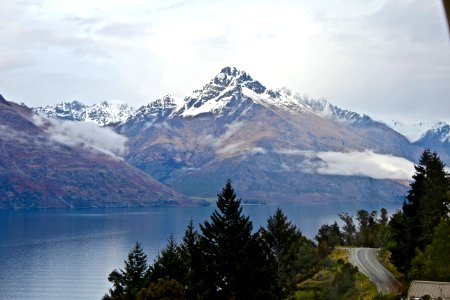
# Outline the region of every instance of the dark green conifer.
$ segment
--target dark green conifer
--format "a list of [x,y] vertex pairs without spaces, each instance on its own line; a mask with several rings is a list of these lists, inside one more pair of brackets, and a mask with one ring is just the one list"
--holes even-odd
[[120,269],[120,271],[114,270],[109,274],[108,280],[113,283],[113,287],[109,290],[109,294],[106,294],[102,299],[135,299],[137,294],[141,288],[143,288],[145,284],[144,276],[147,269],[147,257],[144,253],[140,243],[137,242],[128,255],[128,259],[124,261],[125,265],[124,270]]
[[205,286],[209,288],[205,293],[205,298],[212,299],[271,299],[270,291],[272,275],[265,269],[267,261],[262,248],[256,236],[252,235],[252,222],[242,212],[241,200],[237,197],[229,179],[218,196],[217,208],[211,216],[211,220],[199,225],[202,232],[201,239],[201,248],[206,268],[204,276]]
[[428,148],[423,153],[420,159],[419,164],[414,167],[416,171],[413,177],[414,181],[410,184],[411,188],[408,193],[407,198],[402,208],[402,212],[398,212],[392,219],[389,224],[391,234],[392,238],[389,247],[392,253],[392,258],[393,262],[399,270],[407,274],[411,267],[411,262],[416,253],[422,253],[427,245],[431,243],[433,239],[434,229],[449,212],[449,180],[448,175],[445,171],[445,164],[441,161],[436,152],[432,153]]
[[186,274],[186,270],[184,262],[182,258],[181,251],[175,240],[172,235],[171,235],[166,246],[157,256],[154,262],[150,267],[148,271],[147,277],[149,282],[155,282],[162,279],[174,279],[181,283],[185,283]]

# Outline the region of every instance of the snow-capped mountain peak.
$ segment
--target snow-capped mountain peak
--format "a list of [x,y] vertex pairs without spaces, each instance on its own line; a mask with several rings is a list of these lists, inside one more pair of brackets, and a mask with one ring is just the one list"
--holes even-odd
[[190,96],[180,99],[167,95],[135,110],[126,104],[113,104],[105,101],[91,106],[87,106],[77,101],[67,102],[49,106],[34,108],[38,112],[43,113],[50,117],[75,121],[90,121],[95,122],[103,126],[108,124],[123,123],[128,119],[151,124],[157,120],[174,118],[174,116],[185,117],[194,117],[204,114],[212,114],[216,117],[225,116],[238,116],[244,114],[255,105],[260,105],[272,109],[279,109],[293,113],[307,112],[339,122],[353,123],[371,119],[366,116],[342,109],[329,103],[323,99],[316,100],[293,92],[285,87],[273,90],[267,88],[258,81],[253,79],[249,74],[234,67],[225,67],[201,89],[195,90]]
[[[369,117],[345,110],[333,105],[322,99],[317,100],[295,93],[285,87],[274,90],[268,89],[258,81],[253,79],[248,73],[239,70],[233,67],[224,67],[209,83],[199,90],[195,90],[191,96],[185,98],[185,102],[178,110],[177,115],[185,117],[193,117],[205,113],[212,113],[219,116],[226,112],[234,114],[238,111],[245,112],[245,108],[254,104],[277,108],[294,113],[304,111],[310,112],[322,117],[332,119],[339,122],[353,123],[371,119]],[[230,106],[239,106],[240,110]]]
[[406,123],[394,120],[384,122],[393,129],[405,136],[411,142],[416,142],[428,135],[439,136],[439,140],[442,142],[450,142],[450,127],[447,123],[442,121],[434,122],[426,122]]
[[77,101],[70,102],[62,102],[58,104],[50,105],[43,107],[32,108],[35,112],[43,114],[50,118],[53,118],[65,120],[87,122],[93,122],[102,126],[124,122],[128,119],[128,117],[134,113],[134,108],[127,104],[121,103],[112,103],[105,101],[89,106]]

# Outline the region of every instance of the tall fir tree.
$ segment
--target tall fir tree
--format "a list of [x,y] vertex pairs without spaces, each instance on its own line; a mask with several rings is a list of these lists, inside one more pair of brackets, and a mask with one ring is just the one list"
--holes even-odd
[[440,224],[436,227],[432,243],[426,247],[424,252],[418,250],[418,254],[414,259],[412,263],[412,277],[428,280],[439,281],[450,281],[450,219],[443,219]]
[[405,203],[403,205],[401,213],[391,220],[390,225],[390,229],[393,239],[390,249],[392,253],[393,262],[401,272],[408,273],[410,269],[412,260],[416,253],[416,247],[421,253],[433,240],[434,229],[449,212],[449,180],[448,175],[445,170],[445,164],[441,161],[436,152],[432,152],[427,148],[422,154],[418,165],[414,166],[416,171],[413,177],[414,181],[410,184],[411,188],[407,195]]
[[194,228],[193,222],[191,219],[190,221],[184,235],[182,244],[180,246],[181,257],[186,271],[186,292],[185,299],[191,300],[202,299],[203,291],[207,289],[204,287],[205,281],[203,277],[205,266],[200,247],[200,236]]
[[185,281],[187,270],[186,270],[184,262],[182,258],[180,246],[176,242],[172,235],[171,235],[168,240],[166,247],[158,254],[152,266],[150,266],[146,275],[148,282],[155,282],[162,279],[166,279],[167,280],[172,279],[176,280],[181,283],[184,283]]
[[144,253],[140,243],[137,242],[128,255],[128,259],[124,263],[125,265],[124,270],[120,269],[120,271],[114,270],[109,274],[108,280],[113,283],[113,287],[109,290],[109,294],[106,294],[102,299],[135,299],[140,289],[144,287],[145,283],[144,275],[145,275],[147,268],[147,257]]
[[282,292],[284,296],[288,296],[291,290],[291,288],[295,283],[294,278],[296,274],[300,272],[296,267],[299,265],[292,262],[296,260],[298,252],[300,249],[303,241],[303,237],[299,229],[288,220],[287,217],[279,207],[273,216],[270,216],[267,222],[267,228],[260,228],[260,234],[265,243],[268,247],[275,264],[274,268],[277,276],[278,289]]
[[209,287],[203,296],[208,299],[255,299],[260,298],[271,299],[271,274],[265,270],[266,258],[263,254],[264,250],[256,236],[252,234],[252,222],[242,212],[241,200],[237,197],[229,179],[218,196],[217,208],[211,216],[211,220],[200,224],[201,234],[201,246],[206,268],[204,276],[205,285]]

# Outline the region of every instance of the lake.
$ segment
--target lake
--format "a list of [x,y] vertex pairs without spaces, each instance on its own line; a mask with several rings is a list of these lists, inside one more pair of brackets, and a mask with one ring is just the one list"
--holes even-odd
[[[170,207],[115,209],[51,210],[11,211],[0,211],[0,299],[101,299],[111,285],[107,280],[108,274],[115,268],[123,268],[123,262],[136,240],[141,242],[150,262],[165,245],[171,233],[180,242],[190,218],[197,224],[208,218],[216,206],[202,207]],[[402,205],[370,204],[354,205],[350,204],[332,205],[303,205],[279,205],[283,210],[308,238],[313,238],[321,224],[331,223],[338,219],[337,214],[344,211],[354,214],[357,209],[378,210],[385,206],[391,214]],[[278,206],[272,205],[245,205],[244,212],[253,222],[255,229],[265,225],[268,217],[273,214]]]

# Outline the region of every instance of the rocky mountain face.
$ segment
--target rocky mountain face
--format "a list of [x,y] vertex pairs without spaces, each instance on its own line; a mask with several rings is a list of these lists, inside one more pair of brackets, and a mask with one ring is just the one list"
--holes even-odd
[[125,158],[129,163],[146,172],[179,192],[200,197],[212,197],[227,178],[232,178],[245,201],[266,202],[294,202],[298,201],[321,202],[343,201],[348,202],[381,201],[395,201],[396,196],[401,197],[408,187],[404,182],[380,179],[364,176],[347,176],[322,172],[320,153],[345,153],[369,150],[415,160],[420,154],[421,150],[410,143],[406,138],[382,123],[377,122],[366,116],[343,110],[323,100],[315,100],[293,94],[288,89],[270,90],[246,73],[233,68],[225,68],[202,88],[180,101],[167,96],[139,109],[135,115],[116,127],[119,132],[129,137],[129,150]]
[[88,121],[96,123],[102,126],[125,122],[130,115],[134,114],[135,109],[127,104],[111,103],[105,101],[89,106],[76,101],[64,102],[58,104],[33,108],[33,110],[37,113],[43,114],[50,118],[73,121]]
[[56,135],[49,129],[52,125],[48,119],[36,119],[37,115],[29,108],[7,101],[0,95],[0,209],[34,208],[97,207],[147,206],[175,204],[192,204],[192,199],[181,195],[139,170],[131,166],[118,157],[112,156],[81,143],[71,143],[64,139],[60,130]]
[[407,124],[396,121],[392,121],[387,123],[390,127],[399,132],[409,139],[414,144],[422,148],[429,148],[434,151],[437,151],[441,158],[448,163],[450,163],[450,125],[443,121],[433,122],[422,122]]
[[[411,140],[410,132],[397,124],[386,124],[373,120],[368,116],[342,109],[323,100],[318,100],[293,93],[287,88],[273,90],[266,87],[247,73],[227,66],[208,83],[182,100],[167,95],[135,110],[128,106],[114,107],[106,102],[88,107],[78,102],[65,103],[34,110],[56,119],[80,121],[92,121],[103,126],[109,126],[128,139],[124,161],[180,193],[196,197],[213,198],[227,178],[231,178],[245,202],[344,202],[397,201],[404,196],[409,187],[403,176],[397,177],[389,164],[385,165],[385,159],[403,159],[415,162],[425,146],[437,151],[443,159],[449,160],[448,136],[448,126],[433,127],[422,132],[418,138]],[[366,172],[371,166],[384,172]]]
[[450,162],[450,125],[443,122],[439,122],[434,126],[423,134],[420,139],[415,142],[414,144],[424,148],[429,148],[439,153],[441,158],[448,163]]

